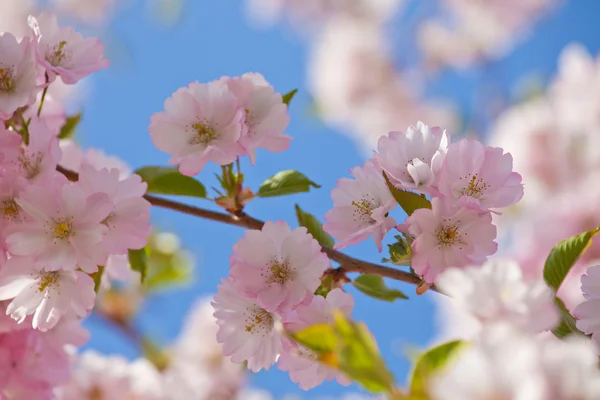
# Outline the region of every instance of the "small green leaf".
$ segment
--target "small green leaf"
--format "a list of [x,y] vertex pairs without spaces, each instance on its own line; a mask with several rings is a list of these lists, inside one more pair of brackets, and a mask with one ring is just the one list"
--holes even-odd
[[285,104],[289,107],[290,102],[298,91],[298,89],[294,89],[282,96],[282,100],[284,104]]
[[98,266],[98,270],[97,272],[93,274],[94,288],[95,292],[98,293],[101,284],[102,276],[105,270],[105,266],[101,265],[102,266]]
[[327,297],[328,293],[332,291],[334,287],[333,288],[334,282],[334,278],[332,274],[326,274],[324,278],[322,278],[321,283],[321,284],[316,290],[313,295],[318,295],[323,297]]
[[409,191],[397,188],[391,183],[384,171],[383,175],[386,181],[386,183],[390,191],[394,198],[409,217],[415,210],[422,208],[427,208],[431,209],[431,203],[423,196],[419,194]]
[[206,190],[202,183],[191,177],[183,175],[174,167],[147,166],[139,169],[134,172],[140,175],[143,181],[147,182],[148,186],[148,193],[171,195],[190,196],[204,198],[206,197]]
[[556,291],[557,291],[572,267],[580,256],[584,253],[591,243],[592,237],[598,233],[598,229],[589,231],[583,233],[564,240],[558,243],[551,251],[545,263],[543,275],[546,283]]
[[269,197],[286,195],[309,191],[311,186],[315,188],[320,188],[320,186],[307,178],[307,177],[298,171],[290,170],[285,170],[277,173],[262,183],[257,194],[259,197]]
[[323,352],[331,352],[336,350],[338,343],[338,338],[335,332],[334,327],[328,324],[319,324],[310,326],[296,333],[290,333],[290,336],[296,341],[306,347],[318,353]]
[[561,318],[561,322],[559,326],[552,330],[552,333],[556,336],[561,339],[573,334],[577,334],[584,335],[576,326],[576,320],[570,313],[565,306],[561,299],[555,296],[555,303],[559,311]]
[[363,293],[371,297],[391,302],[395,301],[397,299],[408,299],[407,295],[396,289],[391,289],[386,286],[383,278],[377,275],[363,274],[356,278],[352,283],[354,287]]
[[58,137],[60,139],[66,139],[71,138],[74,134],[77,127],[80,122],[82,117],[82,113],[81,112],[73,116],[67,117],[65,124],[61,128]]
[[297,219],[300,226],[306,227],[308,232],[323,246],[333,248],[334,244],[334,240],[328,233],[324,231],[322,224],[311,214],[304,212],[296,203],[295,207]]
[[132,270],[140,272],[140,279],[143,284],[146,277],[148,265],[147,264],[147,255],[146,248],[138,250],[129,250],[128,252],[129,260]]
[[410,386],[411,398],[418,396],[422,396],[427,394],[427,390],[430,377],[445,366],[462,346],[467,343],[458,340],[445,343],[428,350],[421,355],[416,361],[415,366],[410,381]]

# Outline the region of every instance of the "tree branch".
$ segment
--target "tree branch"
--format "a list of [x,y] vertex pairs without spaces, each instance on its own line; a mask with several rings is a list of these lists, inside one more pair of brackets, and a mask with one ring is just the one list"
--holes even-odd
[[[181,203],[152,195],[147,194],[143,197],[154,206],[168,209],[190,215],[227,224],[250,229],[260,230],[265,223],[242,212],[235,215],[213,211]],[[357,259],[328,247],[322,246],[322,250],[330,259],[339,263],[342,269],[346,272],[355,272],[378,275],[384,277],[412,284],[418,285],[423,282],[420,277],[414,274],[400,270]],[[78,175],[76,172],[68,170],[58,165],[56,169],[72,181],[78,181]],[[432,285],[431,290],[437,290]]]

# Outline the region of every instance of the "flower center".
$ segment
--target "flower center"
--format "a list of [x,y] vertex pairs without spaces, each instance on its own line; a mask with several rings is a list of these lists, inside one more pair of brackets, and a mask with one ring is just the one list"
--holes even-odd
[[73,229],[71,219],[58,218],[60,219],[53,221],[53,225],[50,232],[55,238],[63,240],[73,236],[75,233]]
[[211,142],[217,138],[217,134],[213,128],[209,124],[205,122],[198,122],[192,125],[193,130],[194,129],[195,133],[194,137],[190,140],[190,144],[202,144],[206,145]]
[[20,211],[20,207],[19,207],[14,199],[3,200],[0,206],[2,210],[3,215],[4,219],[11,220],[12,220],[16,219],[19,215]]
[[271,275],[268,280],[268,283],[275,283],[282,284],[286,282],[287,280],[291,280],[291,272],[289,267],[287,263],[276,263],[270,266]]
[[41,153],[36,153],[35,155],[31,155],[23,154],[19,156],[18,161],[20,164],[22,169],[24,170],[25,176],[28,179],[32,179],[39,175],[41,171],[41,167],[42,155]]
[[15,87],[15,81],[12,69],[0,68],[0,92],[9,93],[14,91]]
[[352,201],[351,203],[354,207],[353,214],[352,212],[354,221],[360,221],[362,222],[367,221],[370,225],[376,222],[372,217],[372,211],[376,208],[375,203],[375,199],[367,195],[366,194],[363,198],[358,201]]
[[49,272],[41,273],[40,276],[38,287],[38,291],[40,292],[44,292],[48,287],[56,285],[59,277],[59,272],[57,271],[51,271],[53,272]]
[[268,312],[262,308],[256,308],[248,311],[251,311],[245,320],[245,328],[246,332],[256,334],[260,334],[264,335],[272,330],[274,326],[274,320],[272,315]]
[[48,57],[48,59],[49,63],[53,66],[57,66],[61,64],[65,59],[67,56],[66,52],[67,48],[66,47],[67,43],[66,41],[62,41],[58,43],[60,44],[54,46],[51,53]]
[[458,226],[454,225],[450,225],[448,226],[444,226],[436,231],[437,238],[441,247],[449,247],[453,246],[458,243],[459,244],[465,244],[462,240],[461,234],[458,228]]
[[480,198],[489,187],[483,179],[479,178],[477,174],[459,178],[459,180],[468,180],[467,186],[463,189],[461,194],[476,198]]
[[111,212],[105,219],[100,222],[110,228],[113,228],[113,226],[111,226],[111,223],[114,222],[115,218],[115,214]]

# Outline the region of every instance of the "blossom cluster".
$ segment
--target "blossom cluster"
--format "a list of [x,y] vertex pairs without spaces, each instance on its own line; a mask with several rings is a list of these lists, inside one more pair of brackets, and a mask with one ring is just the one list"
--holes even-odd
[[79,178],[74,183],[57,170],[63,157],[69,159],[69,153],[61,149],[59,134],[66,120],[64,113],[46,112],[44,108],[49,87],[59,81],[63,84],[72,85],[94,72],[108,66],[102,45],[96,38],[85,38],[71,28],[58,26],[56,15],[45,13],[36,17],[28,16],[29,34],[19,38],[8,32],[0,33],[0,220],[0,306],[3,321],[0,336],[1,365],[0,397],[10,399],[35,398],[50,398],[53,387],[66,381],[69,375],[69,358],[65,345],[83,345],[87,339],[87,333],[80,325],[80,320],[88,314],[94,306],[96,294],[94,279],[100,280],[100,267],[122,264],[114,261],[127,256],[129,250],[143,248],[151,231],[149,204],[143,197],[147,187],[138,175],[124,174],[93,156],[79,156],[79,162],[70,166]]
[[182,174],[192,176],[198,174],[209,161],[223,166],[232,163],[241,156],[248,155],[253,165],[256,159],[256,148],[263,148],[273,152],[281,152],[289,147],[291,137],[283,133],[289,123],[289,115],[281,94],[277,93],[259,73],[248,73],[238,77],[225,77],[209,83],[194,82],[187,86],[176,91],[164,104],[164,111],[154,114],[149,129],[153,143],[161,150],[171,155],[170,163],[179,166],[179,170]]
[[317,361],[315,353],[285,336],[284,330],[296,331],[313,324],[330,322],[333,309],[338,309],[349,315],[352,311],[354,303],[352,296],[339,289],[333,289],[325,297],[314,294],[329,263],[318,242],[302,227],[292,229],[283,221],[265,223],[261,230],[250,230],[234,246],[230,262],[230,274],[219,287],[213,303],[218,326],[217,339],[223,346],[223,354],[230,357],[234,363],[247,362],[248,368],[256,372],[262,369],[269,369],[277,360],[279,368],[290,373],[290,378],[304,389],[309,389],[319,384],[325,379],[330,380],[336,378],[340,383],[349,384],[347,379]]
[[[512,170],[512,157],[499,148],[487,147],[475,140],[464,139],[451,144],[448,133],[438,128],[431,128],[420,122],[415,126],[410,126],[406,132],[391,132],[379,140],[377,153],[361,167],[355,167],[352,171],[353,179],[341,178],[332,193],[334,208],[326,214],[324,229],[338,240],[335,248],[342,248],[363,241],[372,235],[378,250],[382,251],[382,241],[386,233],[395,227],[409,239],[412,256],[410,263],[414,271],[429,284],[434,283],[439,273],[448,268],[480,264],[497,251],[496,228],[492,222],[492,213],[518,202],[524,194],[520,175]],[[389,215],[398,205],[390,189],[397,191],[414,191],[424,200],[427,195],[431,197],[431,208],[418,208],[406,220],[404,224],[399,224]]]

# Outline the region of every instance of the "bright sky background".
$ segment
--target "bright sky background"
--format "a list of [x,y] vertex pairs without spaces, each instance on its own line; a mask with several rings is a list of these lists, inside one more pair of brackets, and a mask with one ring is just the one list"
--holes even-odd
[[[113,67],[95,75],[91,96],[86,101],[84,119],[78,136],[85,147],[98,147],[125,160],[134,168],[146,165],[166,165],[168,157],[153,147],[147,130],[150,116],[163,108],[163,101],[180,87],[194,81],[205,82],[226,75],[234,76],[250,71],[260,72],[282,93],[298,87],[299,91],[291,106],[292,121],[287,133],[295,137],[290,150],[280,154],[259,153],[257,165],[252,169],[247,162],[243,165],[249,187],[256,188],[266,178],[282,169],[297,169],[321,185],[322,189],[289,197],[256,200],[247,207],[247,213],[262,219],[282,219],[295,226],[294,202],[321,218],[332,205],[329,194],[337,179],[348,174],[348,169],[363,162],[363,152],[358,151],[347,137],[330,130],[309,113],[310,98],[305,89],[306,44],[298,35],[284,27],[256,30],[247,23],[242,0],[190,0],[180,25],[170,30],[157,29],[144,12],[140,1],[136,1],[116,18],[108,44]],[[535,73],[546,79],[554,72],[558,53],[570,41],[579,40],[595,54],[600,47],[600,35],[596,26],[600,12],[600,2],[593,0],[579,0],[562,7],[538,26],[534,34],[514,51],[506,60],[488,65],[484,73],[445,73],[428,89],[432,95],[453,98],[461,105],[465,116],[482,117],[474,107],[490,87],[509,96],[514,84]],[[231,248],[243,233],[241,229],[156,209],[152,214],[154,223],[162,229],[176,232],[196,257],[196,280],[188,287],[156,296],[149,301],[137,326],[156,340],[167,344],[176,337],[183,319],[195,298],[213,294],[220,279],[228,275],[228,260]],[[348,287],[356,299],[355,318],[367,323],[376,336],[382,352],[401,383],[405,381],[409,366],[404,354],[412,346],[423,346],[434,337],[434,309],[430,294],[417,298],[414,287],[389,283],[405,291],[411,300],[388,303],[372,300]],[[288,374],[275,369],[252,376],[252,385],[270,390],[279,399],[287,393],[303,394],[303,399],[361,390],[355,387],[346,390],[336,384],[325,384],[307,394],[299,390],[289,379]],[[138,353],[125,338],[91,318],[87,323],[93,334],[89,347],[108,353],[121,353],[133,358]],[[381,259],[372,242],[347,249],[349,254],[374,261]],[[210,167],[197,177],[209,187],[216,184]],[[390,30],[395,34],[402,34],[402,26],[395,26]],[[407,56],[398,48],[398,60]],[[206,202],[188,200],[195,204],[209,206]]]

